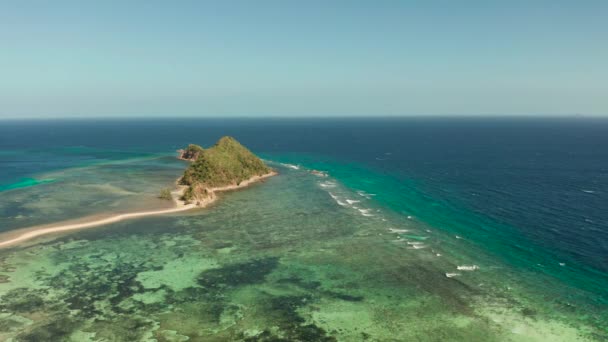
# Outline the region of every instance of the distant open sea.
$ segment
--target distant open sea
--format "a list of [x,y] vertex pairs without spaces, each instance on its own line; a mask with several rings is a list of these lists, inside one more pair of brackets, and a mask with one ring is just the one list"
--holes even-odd
[[[360,239],[386,239],[395,231],[404,230],[399,238],[410,242],[404,253],[425,253],[415,257],[429,264],[422,273],[404,263],[402,271],[390,268],[401,258],[388,239],[381,256],[364,249],[355,251],[370,264],[388,262],[376,272],[393,274],[398,284],[390,292],[399,294],[399,288],[425,288],[429,282],[449,281],[441,294],[429,289],[430,297],[436,296],[449,313],[473,317],[447,297],[466,296],[450,286],[457,281],[467,286],[470,296],[510,298],[529,304],[514,311],[540,320],[564,322],[591,339],[602,340],[608,336],[608,119],[584,118],[461,118],[259,119],[58,120],[0,121],[0,232],[110,210],[118,201],[129,201],[129,193],[148,193],[149,197],[177,177],[185,165],[169,158],[177,149],[193,142],[207,147],[224,135],[231,135],[277,168],[282,174],[249,194],[267,191],[269,198],[294,191],[293,198],[284,198],[285,228],[273,227],[271,235],[289,234],[300,221],[314,228],[332,224],[306,221],[306,213],[333,215],[342,210],[364,215],[327,218],[327,222],[342,222],[353,230],[336,237],[329,228],[316,236],[302,235],[283,251],[251,244],[260,255],[269,253],[286,265],[293,250],[307,250],[307,256],[291,265],[314,264],[311,253],[324,248],[299,246],[307,239],[363,244]],[[317,302],[321,313],[305,313],[308,307],[298,309],[303,321],[322,330],[322,335],[352,341],[354,326],[338,330],[337,310],[325,298],[311,297],[304,300]],[[223,207],[251,206],[246,190],[206,211],[215,214],[219,223]],[[424,330],[438,340],[459,330],[430,324],[413,335],[403,335],[403,339],[424,338]],[[295,339],[302,332],[282,321],[276,324],[283,333],[269,332]],[[315,182],[304,170],[327,170],[331,179]],[[374,284],[348,297],[365,298],[371,293],[381,293]],[[315,279],[324,291],[339,291],[329,279]],[[108,238],[92,231],[75,234],[89,241]],[[237,231],[247,231],[248,225],[273,226],[261,218],[255,222],[243,223]],[[357,332],[357,339],[368,335],[381,341],[384,331]],[[437,255],[450,259],[454,266],[426,260]],[[326,205],[307,203],[308,196],[328,199]],[[501,329],[488,328],[499,340],[509,338]],[[454,333],[455,340],[474,340],[476,335]],[[107,192],[109,197],[90,197],[98,188]],[[117,175],[129,175],[133,181],[123,184]],[[337,262],[319,257],[317,266]],[[274,283],[278,267],[264,280]],[[255,305],[238,303],[240,297],[231,292],[235,305]],[[223,237],[228,247],[236,237]],[[305,274],[320,276],[320,268]],[[49,209],[48,202],[65,203]],[[200,287],[216,288],[199,280]],[[469,272],[462,265],[480,268]],[[470,334],[487,329],[477,326]],[[273,262],[258,267],[277,267]],[[389,315],[385,320],[403,320]],[[459,273],[450,279],[445,273]],[[235,213],[223,217],[235,219]],[[365,226],[365,234],[356,230]],[[352,265],[341,259],[340,265]]]

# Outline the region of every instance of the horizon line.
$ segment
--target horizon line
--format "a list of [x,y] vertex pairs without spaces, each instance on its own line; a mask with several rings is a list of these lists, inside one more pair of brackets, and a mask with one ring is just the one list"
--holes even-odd
[[586,114],[574,113],[572,114],[414,114],[392,115],[299,115],[292,116],[290,115],[283,116],[277,115],[229,115],[225,116],[215,115],[196,115],[156,116],[134,115],[117,116],[113,115],[100,116],[14,116],[4,117],[0,116],[0,121],[28,121],[39,120],[43,121],[58,120],[138,120],[143,119],[152,120],[156,119],[161,120],[173,119],[177,120],[182,119],[221,119],[225,120],[238,119],[293,119],[297,120],[306,119],[388,119],[411,118],[518,118],[608,118],[608,114]]

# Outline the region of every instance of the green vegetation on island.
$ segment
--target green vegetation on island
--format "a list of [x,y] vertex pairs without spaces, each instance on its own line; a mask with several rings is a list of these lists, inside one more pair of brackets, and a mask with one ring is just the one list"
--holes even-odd
[[272,170],[261,160],[245,147],[232,137],[224,136],[215,145],[209,148],[205,149],[197,145],[189,145],[187,149],[181,151],[181,159],[188,159],[194,161],[185,171],[183,176],[180,181],[180,184],[188,186],[183,196],[184,200],[189,202],[195,198],[203,198],[208,197],[208,188],[236,185],[255,176],[261,176],[270,173]]
[[172,197],[170,189],[166,188],[162,189],[161,189],[160,193],[158,197],[158,198],[166,200],[172,200]]

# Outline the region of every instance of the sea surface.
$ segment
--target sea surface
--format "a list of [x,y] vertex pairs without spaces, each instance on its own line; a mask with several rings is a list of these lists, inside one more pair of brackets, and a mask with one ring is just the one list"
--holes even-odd
[[[222,136],[231,135],[257,154],[281,174],[246,190],[222,194],[219,201],[207,208],[169,215],[126,221],[92,229],[41,238],[0,252],[0,341],[578,341],[608,341],[608,120],[587,118],[459,118],[308,119],[27,120],[0,121],[0,232],[102,214],[170,205],[157,197],[161,189],[171,187],[188,163],[175,159],[176,150],[190,143],[210,146]],[[312,170],[325,171],[326,177],[313,174]]]

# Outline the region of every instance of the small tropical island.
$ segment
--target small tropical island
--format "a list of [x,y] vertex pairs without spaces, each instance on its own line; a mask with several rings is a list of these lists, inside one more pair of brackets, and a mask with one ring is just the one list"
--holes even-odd
[[180,159],[192,162],[178,181],[179,186],[184,187],[180,199],[185,204],[195,204],[199,206],[205,206],[216,198],[215,192],[237,189],[271,176],[276,175],[275,171],[268,167],[263,161],[232,137],[224,136],[212,147],[205,149],[198,145],[190,144],[186,149],[178,151]]
[[44,235],[99,226],[134,218],[172,213],[206,206],[217,199],[216,192],[234,190],[246,187],[254,183],[277,174],[274,170],[269,167],[258,157],[232,137],[224,136],[212,147],[205,149],[198,145],[191,144],[186,148],[179,151],[178,158],[191,162],[180,178],[176,182],[177,190],[173,191],[166,189],[161,190],[160,198],[172,200],[175,204],[172,208],[155,210],[116,214],[105,217],[81,218],[74,223],[64,222],[41,226],[21,229],[13,232],[0,240],[0,248],[12,245]]

